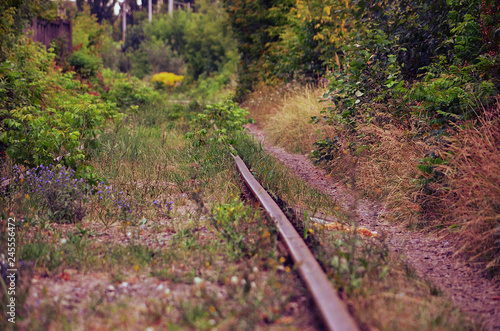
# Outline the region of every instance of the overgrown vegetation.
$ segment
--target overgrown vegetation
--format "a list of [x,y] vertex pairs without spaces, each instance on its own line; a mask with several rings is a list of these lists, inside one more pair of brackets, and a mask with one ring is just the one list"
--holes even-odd
[[170,15],[166,13],[157,14],[151,23],[145,20],[134,25],[127,34],[123,49],[126,59],[120,65],[120,70],[130,72],[139,78],[148,77],[163,72],[186,76],[186,80],[182,85],[187,87],[179,89],[190,97],[201,101],[218,99],[216,93],[230,84],[235,72],[238,56],[230,27],[225,22],[227,16],[218,1],[201,0],[196,2],[196,11],[188,10],[179,10]]
[[[196,11],[176,11],[172,17],[159,11],[150,25],[136,3],[124,45],[113,39],[118,21],[108,22],[110,7],[97,18],[84,5],[74,18],[74,51],[65,59],[36,44],[22,33],[24,24],[34,16],[55,17],[57,12],[51,1],[2,1],[0,19],[0,211],[1,329],[14,328],[6,320],[6,265],[7,220],[15,217],[17,282],[16,303],[19,329],[61,329],[178,328],[197,329],[322,328],[286,254],[280,250],[274,225],[246,193],[229,154],[239,152],[265,188],[285,207],[363,328],[408,329],[418,325],[426,329],[469,329],[476,326],[452,307],[433,285],[422,283],[398,257],[389,254],[383,238],[362,239],[354,232],[328,231],[325,227],[312,225],[309,217],[319,213],[335,216],[342,224],[357,225],[349,210],[343,210],[332,199],[298,180],[241,132],[250,112],[229,99],[206,105],[202,103],[232,94],[231,83],[238,58],[230,27],[223,23],[229,17],[241,45],[240,97],[260,82],[275,83],[294,79],[311,81],[334,68],[325,103],[316,102],[315,93],[271,89],[266,102],[281,106],[267,124],[274,140],[304,154],[319,134],[312,156],[372,197],[386,197],[394,206],[392,214],[401,218],[407,208],[415,212],[415,224],[421,224],[420,214],[444,210],[455,200],[449,222],[461,221],[469,232],[466,249],[475,246],[492,269],[499,265],[494,245],[499,235],[490,228],[497,223],[498,204],[490,198],[498,193],[497,181],[477,175],[479,170],[497,172],[498,113],[488,103],[497,88],[497,59],[485,56],[498,50],[490,43],[479,49],[474,20],[479,16],[483,31],[495,31],[495,12],[477,12],[461,3],[450,2],[427,11],[425,2],[406,7],[403,2],[367,6],[361,2],[346,5],[331,1],[223,1],[227,12],[223,12],[219,1],[196,1]],[[445,13],[451,20],[437,25],[436,43],[450,51],[420,57],[426,62],[407,70],[405,45],[411,42],[375,24],[378,18],[389,26],[392,18],[417,17],[414,30],[427,21],[423,13]],[[477,118],[467,111],[477,98],[486,108]],[[151,75],[164,72],[156,89],[148,83]],[[370,91],[385,74],[391,74],[383,88]],[[453,27],[452,35],[443,37],[441,24]],[[359,177],[351,177],[353,160],[357,160]],[[186,74],[181,87],[172,82],[181,78],[172,74]],[[484,212],[472,226],[478,207]],[[257,120],[269,119],[269,114],[260,113]],[[394,30],[409,25],[399,20]],[[322,124],[307,123],[312,115]]]
[[[497,274],[500,258],[497,239],[499,212],[490,207],[487,217],[482,207],[475,204],[476,217],[471,217],[471,203],[466,216],[453,219],[447,215],[457,215],[463,212],[461,204],[468,200],[482,201],[483,192],[499,186],[497,169],[490,167],[484,175],[489,178],[488,183],[479,180],[472,185],[477,188],[470,191],[468,181],[456,182],[456,174],[468,173],[466,164],[458,161],[456,151],[480,146],[471,141],[463,128],[472,126],[480,132],[489,130],[488,119],[498,106],[496,99],[500,85],[499,13],[496,1],[407,1],[345,2],[331,0],[327,1],[280,1],[266,2],[224,1],[239,42],[240,51],[245,51],[240,68],[240,81],[237,97],[249,96],[246,105],[259,99],[275,99],[262,102],[263,106],[275,104],[281,109],[265,116],[265,128],[273,140],[293,151],[310,151],[314,160],[347,181],[350,166],[343,162],[346,153],[357,159],[358,168],[357,184],[368,197],[385,199],[390,207],[389,218],[427,229],[450,229],[454,237],[473,238],[477,240],[460,240],[458,250],[467,252],[491,272]],[[247,93],[261,84],[282,84],[293,81],[317,84],[329,83],[327,89],[317,96],[323,103],[311,102],[323,111],[312,115],[316,128],[298,130],[286,124],[293,102],[267,92],[263,87],[251,96]],[[309,140],[293,139],[318,134],[312,147]],[[484,152],[492,148],[498,152],[498,145],[484,142]],[[450,195],[450,185],[463,187]],[[265,22],[261,30],[255,22]],[[302,117],[311,117],[308,113],[301,111]],[[254,106],[252,112],[263,113]]]

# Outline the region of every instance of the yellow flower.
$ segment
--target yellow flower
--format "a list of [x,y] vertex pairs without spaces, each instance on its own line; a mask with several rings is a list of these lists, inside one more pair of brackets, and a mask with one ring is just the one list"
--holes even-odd
[[209,312],[212,313],[214,313],[216,309],[215,308],[214,306],[210,306],[209,308]]
[[134,265],[133,269],[134,271],[138,271],[139,270],[139,266],[138,265]]
[[28,201],[30,199],[30,195],[28,194],[26,194],[25,197]]
[[285,258],[284,257],[280,257],[280,263],[284,263],[285,262]]
[[206,266],[209,267],[210,265],[210,263],[208,262],[206,262]]

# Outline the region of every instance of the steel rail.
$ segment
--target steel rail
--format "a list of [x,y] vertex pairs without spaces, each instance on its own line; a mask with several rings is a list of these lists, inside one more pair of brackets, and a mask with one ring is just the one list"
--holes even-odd
[[282,238],[289,251],[301,277],[309,290],[318,309],[325,325],[329,330],[338,331],[358,331],[359,327],[349,313],[346,305],[340,298],[319,264],[303,240],[277,204],[252,175],[242,159],[238,156],[233,155],[235,162],[240,173],[250,189],[266,211],[271,219],[275,222]]

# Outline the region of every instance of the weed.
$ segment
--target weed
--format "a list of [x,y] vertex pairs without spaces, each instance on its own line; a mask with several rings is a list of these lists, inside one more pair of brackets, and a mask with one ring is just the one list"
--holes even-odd
[[[21,211],[28,210],[31,219],[37,213],[37,219],[42,223],[46,223],[48,219],[52,222],[63,223],[76,223],[81,222],[86,212],[86,208],[85,204],[87,199],[88,184],[81,178],[76,178],[74,170],[66,168],[62,166],[57,167],[40,165],[41,166],[23,171],[19,166],[14,166],[12,174],[10,189],[12,193],[5,197],[9,202],[12,207],[17,207]],[[3,182],[7,179],[3,177]]]
[[137,202],[133,203],[128,195],[123,191],[118,191],[110,185],[107,185],[103,182],[98,184],[96,191],[91,200],[93,218],[99,221],[107,229],[112,225],[117,222],[127,223],[133,221],[134,211],[139,207]]

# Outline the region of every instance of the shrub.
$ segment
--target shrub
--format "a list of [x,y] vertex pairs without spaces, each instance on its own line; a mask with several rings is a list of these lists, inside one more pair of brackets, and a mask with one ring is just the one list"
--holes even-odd
[[171,87],[176,86],[177,83],[182,83],[185,77],[181,75],[177,75],[173,73],[165,72],[161,72],[152,76],[151,82],[156,83],[157,83],[162,87]]
[[226,100],[218,103],[206,106],[202,114],[198,114],[196,118],[190,123],[196,131],[187,133],[186,137],[188,138],[195,139],[195,144],[204,144],[207,136],[209,140],[214,140],[221,142],[231,141],[235,138],[235,134],[242,131],[244,124],[251,122],[251,120],[245,118],[250,114],[247,110],[242,108],[236,103],[230,100]]
[[0,65],[0,139],[1,147],[15,162],[31,167],[59,163],[77,170],[79,175],[92,176],[90,167],[86,162],[89,158],[89,149],[97,144],[95,138],[101,133],[107,119],[119,118],[115,103],[103,101],[96,92],[91,90],[88,85],[76,80],[73,73],[63,73],[53,65],[53,55],[46,52],[44,48],[33,43],[28,39],[23,39],[13,49],[10,57]]
[[87,54],[80,52],[74,52],[69,58],[69,64],[73,69],[76,72],[84,79],[88,79],[96,77],[97,72],[101,70],[102,64],[101,59],[95,56]]
[[125,109],[132,106],[137,106],[154,103],[159,100],[160,96],[158,92],[154,91],[154,89],[146,83],[133,76],[130,77],[125,74],[116,72],[109,69],[104,69],[102,73],[104,82],[108,89],[108,92],[104,93],[103,96],[106,100],[116,103],[119,108]]

